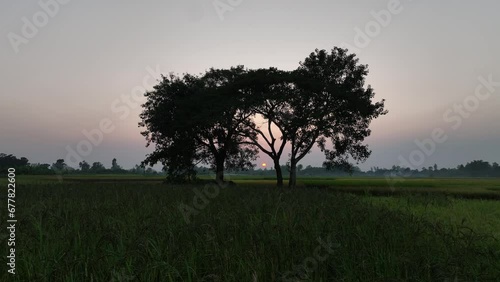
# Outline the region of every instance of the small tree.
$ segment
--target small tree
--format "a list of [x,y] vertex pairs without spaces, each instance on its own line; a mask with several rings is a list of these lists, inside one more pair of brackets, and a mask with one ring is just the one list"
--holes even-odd
[[102,163],[98,162],[94,162],[91,167],[90,170],[91,172],[96,173],[102,173],[106,171],[106,169]]
[[118,165],[116,158],[113,158],[112,163],[111,170],[114,172],[118,172],[122,170],[121,166]]
[[80,161],[79,166],[81,171],[84,172],[84,173],[89,171],[90,170],[90,166],[85,160],[81,162]]
[[53,163],[51,168],[54,170],[61,172],[65,170],[66,170],[67,166],[64,160],[65,159],[59,159],[54,163]]
[[136,174],[144,174],[145,172],[145,168],[141,165],[138,164],[134,166],[135,167],[129,170],[129,171]]
[[492,165],[493,175],[498,177],[499,175],[500,177],[500,165],[496,162],[495,161]]
[[297,167],[297,171],[299,172],[303,169],[303,165],[301,164],[300,163]]

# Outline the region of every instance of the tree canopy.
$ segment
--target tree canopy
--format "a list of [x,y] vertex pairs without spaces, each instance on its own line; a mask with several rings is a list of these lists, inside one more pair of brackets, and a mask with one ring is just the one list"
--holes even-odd
[[[371,134],[369,127],[372,120],[387,113],[384,107],[384,101],[374,102],[374,90],[364,82],[368,72],[368,67],[359,63],[354,54],[349,54],[347,50],[335,47],[329,52],[325,50],[315,50],[294,71],[282,71],[275,68],[252,70],[239,66],[228,69],[212,69],[199,76],[188,74],[181,76],[171,75],[165,78],[150,92],[146,93],[147,102],[143,106],[141,126],[147,128],[143,133],[148,145],[155,144],[155,150],[143,162],[151,165],[160,162],[164,165],[171,180],[192,180],[196,176],[194,166],[200,163],[208,164],[215,170],[217,181],[224,181],[224,169],[235,168],[243,169],[252,167],[252,162],[259,150],[272,158],[276,169],[277,183],[280,187],[283,183],[280,159],[286,144],[290,145],[289,163],[290,169],[290,187],[295,186],[297,165],[316,144],[325,154],[325,166],[351,168],[351,161],[362,162],[370,155],[370,150],[362,141]],[[256,123],[257,118],[265,121],[260,124]]]
[[150,92],[146,93],[147,102],[143,105],[144,109],[141,115],[142,121],[139,125],[147,128],[142,133],[147,141],[147,146],[155,143],[155,151],[147,157],[144,163],[152,165],[161,162],[167,171],[169,179],[173,181],[181,181],[192,180],[195,176],[194,166],[199,163],[207,164],[214,168],[217,181],[224,181],[224,169],[231,168],[237,168],[244,169],[253,166],[251,161],[255,159],[257,151],[253,145],[244,142],[244,135],[250,134],[248,126],[249,120],[252,113],[245,105],[245,97],[238,87],[240,78],[246,72],[241,65],[227,70],[219,69],[211,69],[201,76],[197,76],[186,74],[182,77],[173,75],[166,77]]

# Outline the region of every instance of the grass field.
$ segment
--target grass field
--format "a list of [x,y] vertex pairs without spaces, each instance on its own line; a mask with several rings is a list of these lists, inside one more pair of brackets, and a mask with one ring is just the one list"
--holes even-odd
[[[17,273],[15,281],[497,281],[500,276],[500,202],[495,200],[500,190],[500,179],[408,179],[391,188],[384,179],[366,178],[319,179],[311,178],[299,180],[300,187],[293,190],[274,188],[272,179],[230,176],[237,186],[173,186],[162,184],[163,177],[101,175],[97,176],[65,176],[61,183],[53,176],[17,176],[16,215],[18,222],[16,242]],[[0,281],[13,281],[5,270],[0,276]],[[2,210],[6,209],[6,193],[0,195]],[[0,235],[3,246],[7,246],[7,232]]]

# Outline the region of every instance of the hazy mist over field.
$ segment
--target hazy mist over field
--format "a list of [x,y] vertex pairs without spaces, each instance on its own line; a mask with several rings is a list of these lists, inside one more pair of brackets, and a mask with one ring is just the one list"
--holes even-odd
[[[71,1],[44,9],[37,1],[0,1],[1,96],[0,109],[0,151],[26,157],[33,162],[52,163],[68,154],[68,147],[74,149],[80,141],[89,139],[83,132],[94,132],[104,120],[110,120],[101,142],[84,159],[89,162],[100,161],[108,167],[115,156],[123,167],[129,168],[142,161],[149,150],[138,126],[142,89],[150,90],[162,73],[200,73],[212,67],[226,68],[239,63],[249,68],[265,68],[273,66],[285,70],[292,70],[316,48],[330,49],[334,46],[345,47],[358,55],[361,63],[369,65],[368,82],[375,90],[375,100],[386,99],[388,114],[375,120],[371,126],[372,134],[366,141],[374,153],[361,167],[367,169],[372,166],[387,167],[400,163],[400,155],[407,160],[412,152],[419,149],[415,141],[431,138],[435,129],[440,128],[447,140],[437,145],[421,165],[452,167],[471,160],[500,161],[500,53],[499,18],[500,3],[496,1],[445,1],[401,0],[399,4],[393,1],[230,1],[234,5],[218,6],[218,1],[193,0],[185,1]],[[320,166],[325,156],[316,148],[301,163],[305,165]],[[266,155],[257,162],[270,162]]]

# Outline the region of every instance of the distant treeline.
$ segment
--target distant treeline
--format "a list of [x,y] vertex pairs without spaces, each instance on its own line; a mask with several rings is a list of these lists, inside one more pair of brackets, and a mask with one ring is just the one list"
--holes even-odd
[[[491,164],[488,162],[480,160],[474,160],[464,165],[460,165],[455,168],[439,168],[437,164],[429,167],[424,167],[420,169],[413,169],[396,166],[389,168],[372,167],[367,171],[363,171],[358,167],[354,167],[352,171],[348,172],[342,169],[327,169],[324,167],[313,167],[309,165],[305,167],[298,165],[297,170],[298,175],[302,177],[354,176],[363,177],[383,177],[387,176],[414,177],[500,177],[500,165],[495,162]],[[232,171],[232,173],[242,175],[265,176],[274,177],[274,168],[268,169],[252,169],[245,171]],[[213,173],[210,168],[198,167],[196,169],[198,175],[204,175]],[[281,166],[282,172],[290,169],[286,166]]]
[[85,161],[80,162],[78,168],[74,168],[67,165],[63,159],[59,159],[53,164],[30,163],[28,159],[24,157],[18,158],[11,154],[0,153],[0,174],[5,174],[8,168],[15,168],[17,174],[38,175],[65,174],[135,174],[158,175],[163,173],[155,171],[152,167],[146,168],[140,165],[136,165],[131,169],[124,169],[118,164],[116,159],[113,159],[111,163],[111,167],[107,168],[100,162],[95,162],[90,164]]
[[[382,177],[390,175],[396,175],[404,177],[500,177],[500,166],[497,162],[491,163],[481,160],[474,160],[464,165],[460,165],[455,168],[439,168],[437,164],[419,169],[413,169],[396,166],[389,168],[372,167],[369,171],[362,171],[359,167],[355,167],[350,173],[342,169],[327,169],[324,167],[317,167],[298,165],[297,170],[298,175],[303,177],[354,176],[365,176]],[[116,158],[111,161],[111,167],[107,168],[100,162],[95,162],[90,164],[85,161],[80,162],[78,168],[73,168],[65,164],[64,159],[58,159],[55,163],[51,164],[30,163],[28,159],[24,157],[18,158],[11,154],[6,154],[0,153],[0,169],[2,174],[12,167],[16,168],[16,173],[21,174],[41,175],[60,174],[136,174],[157,175],[164,174],[164,172],[159,172],[150,167],[146,168],[140,165],[136,165],[131,169],[124,169],[118,164]],[[230,173],[253,176],[267,176],[272,177],[275,175],[274,168],[267,169],[256,169],[252,168],[247,170],[239,170],[227,171]],[[209,175],[213,174],[213,169],[206,167],[195,167],[197,175]],[[281,166],[282,171],[289,171],[289,166]]]
[[404,177],[500,177],[500,165],[496,162],[491,163],[481,160],[475,160],[464,164],[466,165],[461,164],[455,168],[439,168],[437,164],[434,164],[434,166],[424,167],[419,170],[415,169],[406,168],[398,166],[394,166],[390,169],[374,167],[369,170],[369,171],[362,173],[369,176],[390,175],[398,175]]

